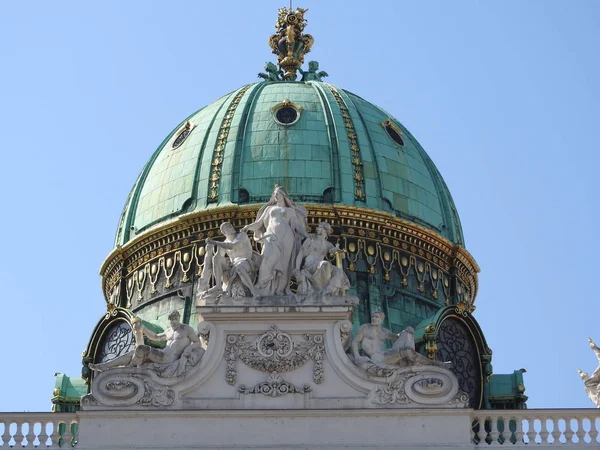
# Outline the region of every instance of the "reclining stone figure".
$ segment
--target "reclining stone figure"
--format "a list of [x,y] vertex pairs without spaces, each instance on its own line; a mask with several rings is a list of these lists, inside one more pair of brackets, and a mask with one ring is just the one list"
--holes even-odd
[[[381,326],[385,316],[384,312],[376,311],[371,314],[371,323],[361,325],[353,339],[351,346],[354,363],[358,366],[378,376],[389,376],[388,369],[419,365],[434,365],[447,368],[449,364],[428,359],[415,350],[414,331],[413,327],[408,327],[398,335]],[[388,339],[394,342],[391,349],[385,349],[385,343]],[[359,350],[360,344],[366,356],[360,355]]]
[[160,377],[170,377],[183,375],[188,369],[199,362],[204,353],[200,339],[192,327],[180,322],[180,312],[172,311],[169,315],[170,327],[162,333],[155,333],[142,325],[141,321],[135,321],[133,325],[134,333],[138,336],[140,331],[149,338],[156,341],[166,341],[166,347],[162,349],[156,348],[136,342],[136,348],[131,351],[112,360],[103,363],[89,364],[89,368],[94,371],[99,372],[120,367],[139,367],[154,370]]

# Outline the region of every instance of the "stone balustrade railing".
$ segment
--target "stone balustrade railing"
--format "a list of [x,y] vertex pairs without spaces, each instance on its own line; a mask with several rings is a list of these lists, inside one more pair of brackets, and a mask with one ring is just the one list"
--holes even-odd
[[553,449],[558,446],[573,447],[587,446],[596,449],[600,448],[600,442],[598,438],[600,427],[600,410],[594,409],[540,409],[538,410],[516,410],[474,411],[471,416],[473,426],[471,432],[472,442],[478,446],[487,445],[523,446],[532,444],[536,444],[536,448],[542,448],[546,445],[551,445]]
[[78,428],[78,419],[76,413],[0,413],[0,448],[46,448],[73,447],[77,444]]
[[[534,445],[538,450],[553,449],[557,447],[581,447],[600,449],[599,431],[600,427],[600,409],[544,409],[542,410],[509,410],[481,411],[465,410],[465,415],[470,417],[472,426],[471,430],[465,430],[465,443],[469,442],[469,436],[474,449],[484,446],[496,446],[500,445],[517,447]],[[79,424],[78,413],[0,413],[0,448],[43,448],[74,447],[78,444]],[[81,446],[86,448],[93,443],[82,442]],[[132,418],[137,414],[130,411]]]

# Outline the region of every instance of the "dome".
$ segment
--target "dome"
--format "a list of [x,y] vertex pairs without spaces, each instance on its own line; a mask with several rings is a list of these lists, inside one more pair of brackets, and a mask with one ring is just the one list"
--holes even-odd
[[267,201],[276,183],[282,186],[298,202],[350,205],[385,212],[428,229],[452,243],[464,246],[460,221],[449,191],[438,170],[418,142],[402,124],[383,110],[355,94],[323,82],[260,82],[244,86],[194,113],[175,128],[163,141],[147,163],[130,193],[119,224],[115,245],[121,247],[149,230],[194,212],[235,204],[258,204]]

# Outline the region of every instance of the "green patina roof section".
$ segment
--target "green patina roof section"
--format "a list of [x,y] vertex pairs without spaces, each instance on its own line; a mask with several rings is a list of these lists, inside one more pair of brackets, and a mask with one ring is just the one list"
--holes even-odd
[[85,380],[79,377],[73,378],[58,372],[55,376],[55,392],[59,391],[54,397],[57,398],[68,401],[78,401],[83,395],[87,394],[87,387]]
[[[377,148],[372,157],[374,166],[372,169],[365,163],[365,178],[377,179],[381,193],[380,198],[386,199],[399,216],[433,229],[452,241],[460,243],[464,241],[457,214],[449,192],[436,167],[417,141],[403,125],[385,111],[354,94],[345,92],[356,107],[353,112],[361,117],[366,132],[358,133],[359,139],[369,136],[372,148]],[[400,146],[391,139],[381,123],[389,118],[403,133],[404,146]],[[367,205],[378,209],[389,209],[383,201],[379,206]],[[375,170],[379,173],[379,177],[373,175]],[[368,147],[361,144],[361,150]]]
[[[123,244],[148,227],[160,221],[184,212],[189,204],[188,199],[194,199],[194,183],[197,179],[196,175],[197,163],[200,159],[206,138],[215,120],[215,116],[233,93],[227,95],[196,112],[184,120],[168,135],[155,152],[140,174],[130,194],[121,219],[115,242],[116,246]],[[173,150],[171,145],[176,133],[188,119],[196,125],[182,145]]]
[[[116,237],[116,245],[122,245],[146,229],[184,213],[236,203],[240,188],[249,191],[252,203],[261,203],[271,194],[274,184],[281,184],[297,201],[318,202],[327,188],[335,188],[335,202],[386,211],[429,228],[454,242],[464,245],[460,221],[449,191],[433,162],[410,133],[388,113],[354,94],[321,82],[261,82],[248,86],[236,105],[232,102],[241,88],[194,113],[189,119],[196,126],[180,148],[172,149],[172,141],[183,122],[163,141],[138,178],[125,207]],[[362,161],[365,201],[355,201],[354,169],[348,135],[341,109],[332,93],[332,89],[338,93],[349,113],[357,136]],[[215,151],[227,111],[233,114],[223,152],[218,199],[213,203],[209,197],[211,176]],[[291,126],[282,126],[274,121],[272,108],[286,99],[302,107],[299,120]],[[397,145],[387,133],[381,123],[388,118],[403,131],[404,146]]]
[[[333,185],[330,144],[326,121],[318,92],[309,84],[299,83],[263,83],[260,94],[256,96],[251,109],[251,119],[247,123],[241,146],[241,164],[238,176],[240,187],[249,191],[251,197],[264,197],[270,195],[275,184],[283,185],[289,192],[308,200],[313,195],[317,201],[324,190]],[[287,127],[277,124],[273,118],[272,107],[285,100],[289,99],[303,108],[298,121],[294,125]],[[222,179],[223,184],[227,185],[227,179]]]
[[490,379],[490,388],[489,393],[490,399],[511,399],[524,394],[525,391],[523,374],[524,370],[516,370],[511,374],[493,374]]

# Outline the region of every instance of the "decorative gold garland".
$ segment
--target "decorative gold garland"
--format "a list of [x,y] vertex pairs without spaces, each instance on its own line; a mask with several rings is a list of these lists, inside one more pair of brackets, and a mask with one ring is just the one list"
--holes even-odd
[[362,158],[355,128],[347,107],[337,90],[332,86],[328,84],[325,84],[332,94],[342,112],[342,116],[344,120],[346,129],[347,135],[353,155],[351,161],[354,168],[354,174],[353,176],[355,188],[355,200],[361,201],[365,201],[364,179]]
[[[447,299],[450,292],[448,273],[453,266],[458,269],[457,299],[472,304],[476,296],[478,287],[477,274],[479,268],[474,260],[466,250],[427,229],[384,212],[344,205],[307,204],[309,232],[321,221],[327,221],[334,227],[342,229],[342,234],[337,236],[339,245],[347,251],[348,270],[353,271],[360,255],[368,262],[370,273],[376,274],[377,261],[381,260],[384,280],[390,281],[392,269],[397,270],[402,279],[402,284],[406,286],[408,273],[412,270],[417,274],[420,292],[424,292],[425,281],[430,282],[433,298],[437,297],[438,288],[443,289]],[[175,270],[181,274],[180,281],[184,283],[191,280],[191,269],[194,262],[199,272],[203,260],[204,238],[218,236],[220,223],[231,221],[236,228],[240,228],[253,220],[260,205],[231,206],[189,214],[162,226],[149,230],[124,246],[116,249],[108,256],[100,271],[103,278],[103,289],[107,300],[124,275],[126,282],[127,298],[131,301],[136,293],[139,297],[147,284],[151,285],[151,294],[155,292],[158,278],[165,279],[168,284],[172,284]]]
[[220,130],[215,149],[214,149],[212,165],[212,172],[209,180],[211,181],[210,189],[209,200],[214,202],[218,198],[219,192],[219,183],[221,176],[221,168],[223,160],[223,153],[225,148],[235,111],[245,93],[253,85],[248,85],[241,88],[235,96],[228,108],[220,128]]

